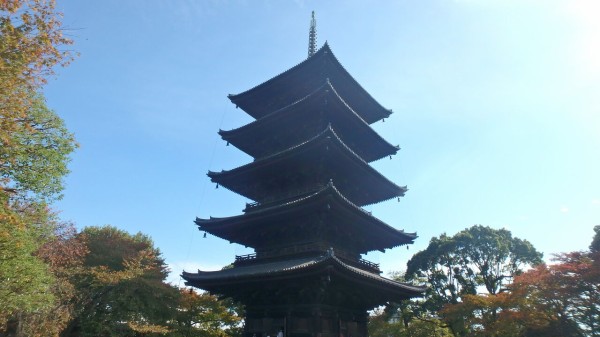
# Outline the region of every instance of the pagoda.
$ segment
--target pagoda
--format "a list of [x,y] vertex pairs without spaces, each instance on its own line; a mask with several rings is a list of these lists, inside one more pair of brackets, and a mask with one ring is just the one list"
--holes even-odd
[[380,105],[352,77],[337,60],[327,43],[315,51],[314,15],[308,58],[290,69],[253,88],[228,98],[238,107],[254,118],[253,122],[233,130],[218,131],[223,140],[254,158],[252,162],[227,171],[208,172],[211,181],[253,201],[246,205],[242,215],[221,218],[195,219],[199,229],[230,242],[253,248],[255,253],[236,257],[232,265],[217,271],[182,272],[186,284],[238,301],[245,306],[244,336],[275,336],[281,328],[285,336],[300,337],[367,336],[368,310],[392,301],[398,301],[422,295],[424,288],[394,281],[381,276],[379,265],[362,259],[361,255],[373,251],[381,251],[412,243],[417,235],[398,230],[373,216],[361,207],[404,196],[407,189],[392,182],[370,166],[370,162],[396,154],[399,148],[390,144],[374,131],[370,125],[389,116],[391,112]]

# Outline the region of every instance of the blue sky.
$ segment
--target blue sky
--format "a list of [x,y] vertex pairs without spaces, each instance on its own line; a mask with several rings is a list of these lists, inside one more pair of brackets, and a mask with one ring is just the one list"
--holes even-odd
[[402,270],[411,255],[425,248],[432,236],[455,233],[474,224],[510,229],[515,236],[528,240],[548,257],[553,253],[585,249],[591,241],[594,226],[600,224],[600,22],[600,3],[592,0],[557,1],[553,0],[321,1],[106,1],[60,1],[67,30],[81,56],[49,83],[45,90],[49,106],[64,118],[82,146],[74,153],[63,199],[55,205],[64,219],[75,221],[78,227],[110,224],[131,232],[141,231],[151,236],[173,270],[217,269],[252,251],[214,237],[202,238],[192,221],[197,217],[240,215],[246,200],[225,189],[216,189],[206,176],[208,170],[230,169],[246,163],[251,159],[219,138],[216,131],[240,126],[252,120],[228,101],[227,94],[245,91],[302,61],[306,57],[311,10],[316,12],[319,47],[327,40],[336,56],[357,81],[384,106],[394,111],[391,117],[373,127],[389,141],[403,148],[394,158],[377,161],[372,165],[398,185],[408,185],[409,191],[401,202],[389,201],[367,208],[393,227],[419,233],[415,245],[365,257],[380,264],[384,271]]

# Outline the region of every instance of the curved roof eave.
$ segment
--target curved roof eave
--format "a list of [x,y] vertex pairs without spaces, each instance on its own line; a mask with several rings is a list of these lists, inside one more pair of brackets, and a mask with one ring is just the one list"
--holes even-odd
[[323,95],[330,95],[352,116],[356,125],[364,130],[369,134],[371,138],[376,140],[381,143],[383,147],[387,147],[389,152],[382,155],[369,161],[374,161],[395,153],[399,150],[399,146],[395,146],[391,144],[372,129],[370,125],[354,110],[348,104],[339,94],[328,78],[325,82],[306,96],[285,107],[281,108],[243,126],[229,130],[219,130],[218,134],[226,141],[231,143],[235,146],[234,138],[239,135],[248,132],[252,132],[251,130],[269,121],[284,115],[287,112],[291,112],[295,109],[300,109],[302,104],[307,102],[311,99],[314,99]]
[[210,171],[206,174],[212,179],[220,176],[233,175],[239,172],[261,166],[270,161],[282,158],[293,153],[295,151],[303,147],[309,146],[312,143],[314,143],[320,139],[328,136],[329,135],[333,135],[334,143],[338,145],[348,153],[352,159],[362,164],[382,180],[398,189],[401,193],[395,196],[389,197],[392,198],[398,196],[403,196],[407,189],[405,186],[401,187],[392,182],[372,167],[349,147],[343,142],[331,127],[329,124],[326,129],[314,137],[304,142],[274,154],[261,158],[260,159],[238,167],[231,170],[223,170],[220,172]]
[[206,174],[211,178],[211,181],[225,187],[234,192],[255,201],[255,197],[251,195],[238,190],[233,186],[228,186],[227,179],[234,179],[238,175],[258,170],[275,162],[279,162],[297,154],[308,147],[316,144],[323,139],[327,139],[331,142],[330,144],[336,146],[341,150],[340,154],[346,156],[351,162],[355,162],[362,170],[373,177],[381,183],[381,187],[386,188],[386,191],[378,193],[378,196],[364,200],[359,204],[362,206],[373,204],[394,198],[403,196],[408,189],[404,186],[398,186],[372,167],[344,143],[329,125],[325,130],[314,137],[302,143],[282,151],[227,171],[223,170],[220,172],[210,171]]
[[353,203],[342,195],[340,191],[330,182],[326,186],[312,194],[281,204],[276,205],[240,215],[228,217],[216,218],[211,217],[208,219],[196,218],[195,222],[201,231],[205,231],[223,239],[245,245],[249,242],[238,242],[227,235],[223,235],[223,226],[235,226],[240,223],[249,221],[261,217],[277,216],[276,213],[285,212],[290,208],[307,204],[320,197],[331,195],[344,207],[348,208],[367,221],[370,221],[383,231],[393,236],[397,237],[397,241],[387,243],[387,246],[382,246],[383,249],[389,249],[406,244],[412,244],[417,237],[416,233],[407,233],[403,230],[399,230],[389,225]]
[[417,296],[421,295],[427,288],[422,286],[417,286],[388,279],[377,274],[373,273],[348,265],[336,257],[332,249],[330,251],[322,255],[290,260],[277,261],[238,267],[216,271],[202,271],[200,270],[196,273],[189,273],[184,270],[181,276],[186,280],[186,284],[200,282],[217,282],[219,283],[228,281],[239,282],[258,278],[263,279],[268,276],[274,277],[283,276],[290,273],[307,271],[325,266],[330,266],[351,273],[357,277],[363,278],[382,285],[399,289],[411,293]]
[[[344,82],[349,83],[369,101],[373,109],[369,109],[375,115],[371,118],[363,118],[370,124],[379,120],[390,116],[392,111],[384,107],[369,94],[350,74],[343,66],[335,56],[326,41],[325,44],[312,56],[304,60],[296,65],[264,82],[238,94],[229,94],[228,98],[237,106],[244,108],[244,100],[263,91],[274,85],[279,81],[283,80],[297,72],[302,72],[302,69],[309,66],[313,63],[319,62],[322,59],[331,60],[332,64],[338,69],[340,74],[344,77]],[[263,115],[270,112],[258,114]],[[254,116],[254,114],[247,111],[250,114]]]

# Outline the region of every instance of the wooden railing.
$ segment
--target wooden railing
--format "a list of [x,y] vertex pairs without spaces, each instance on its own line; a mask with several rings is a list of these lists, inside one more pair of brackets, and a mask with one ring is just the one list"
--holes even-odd
[[[259,259],[263,259],[267,260],[272,258],[292,255],[315,251],[325,252],[330,248],[322,243],[309,243],[307,244],[297,245],[280,249],[261,252],[260,257],[255,253],[235,256],[235,264],[242,264]],[[334,252],[336,256],[345,262],[356,267],[367,270],[374,273],[380,274],[381,272],[379,264],[363,259],[358,259],[343,251],[338,250]]]
[[236,255],[235,258],[235,262],[241,262],[253,260],[257,258],[256,253],[252,253],[254,254],[238,255]]
[[358,262],[363,265],[370,268],[378,271],[379,273],[380,271],[380,264],[368,261],[368,260],[363,259],[359,259]]

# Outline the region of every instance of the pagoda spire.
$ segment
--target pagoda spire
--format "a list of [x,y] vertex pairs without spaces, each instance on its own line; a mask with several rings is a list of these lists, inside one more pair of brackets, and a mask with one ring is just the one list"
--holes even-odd
[[310,25],[309,33],[309,37],[308,56],[309,58],[315,54],[316,50],[317,39],[316,26],[315,12],[313,10],[312,13],[312,17]]

